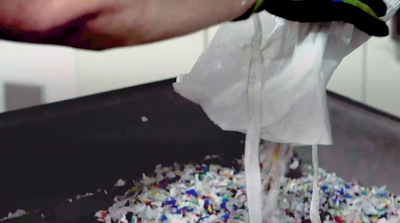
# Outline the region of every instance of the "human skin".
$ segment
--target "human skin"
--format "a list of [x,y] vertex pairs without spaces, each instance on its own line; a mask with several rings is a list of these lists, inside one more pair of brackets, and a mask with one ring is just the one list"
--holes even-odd
[[243,14],[254,4],[255,0],[0,0],[0,39],[33,43],[61,45],[90,50],[101,50],[148,43],[191,33],[222,22],[229,21]]

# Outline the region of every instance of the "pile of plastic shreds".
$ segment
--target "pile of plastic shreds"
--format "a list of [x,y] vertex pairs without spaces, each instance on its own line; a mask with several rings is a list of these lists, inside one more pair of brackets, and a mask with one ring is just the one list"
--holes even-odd
[[[234,223],[249,222],[246,197],[246,191],[244,171],[239,171],[234,168],[226,167],[215,164],[190,164],[180,165],[175,163],[172,167],[157,166],[153,174],[149,175],[144,175],[140,182],[134,182],[134,186],[122,196],[116,197],[114,205],[106,211],[100,211],[95,214],[99,221],[128,223],[149,222],[182,223],[191,222],[227,222]],[[385,187],[364,187],[355,182],[347,183],[333,173],[320,169],[319,173],[320,199],[320,215],[323,223],[340,223],[349,222],[354,223],[383,222],[396,223],[400,222],[400,202],[399,198],[387,191]],[[297,179],[282,177],[279,197],[274,215],[277,222],[290,223],[310,222],[309,217],[310,201],[313,193],[312,188],[313,177],[310,173],[311,167],[305,166],[307,174]],[[262,180],[268,177],[263,173]]]

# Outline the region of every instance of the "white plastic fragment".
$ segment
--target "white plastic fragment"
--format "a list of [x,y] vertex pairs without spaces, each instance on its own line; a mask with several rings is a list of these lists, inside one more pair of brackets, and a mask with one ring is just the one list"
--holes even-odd
[[89,192],[83,195],[82,194],[82,198],[84,198],[94,196],[94,193]]
[[115,187],[121,187],[126,185],[126,181],[125,181],[121,179],[119,179],[114,186]]
[[18,209],[19,210],[15,210],[17,211],[13,213],[9,212],[8,216],[1,219],[0,218],[0,222],[3,221],[14,218],[17,218],[22,216],[28,213],[24,210]]
[[148,122],[149,120],[146,116],[142,116],[141,118],[142,122]]
[[299,164],[299,159],[295,158],[293,158],[293,161],[289,166],[290,169],[297,169],[298,168],[300,163]]
[[[249,223],[245,176],[244,171],[238,171],[231,168],[213,164],[208,165],[192,164],[181,165],[176,164],[170,167],[157,166],[154,175],[143,175],[147,182],[155,182],[147,185],[139,182],[123,196],[117,196],[114,205],[106,211],[98,211],[95,217],[104,222],[120,221],[137,222],[140,217],[143,222],[160,222],[164,223],[179,222],[197,223],[201,217],[206,217],[199,222],[206,223],[219,222],[244,223]],[[324,215],[323,223],[353,222],[400,223],[400,207],[399,198],[390,193],[386,188],[368,187],[361,186],[356,182],[346,182],[334,173],[330,173],[320,168],[313,168],[318,171],[320,203],[319,207]],[[301,218],[310,219],[310,201],[312,204],[312,197],[318,190],[314,190],[314,175],[311,166],[304,166],[308,171],[304,176],[298,179],[290,179],[282,176],[277,178],[279,182],[279,196],[277,200],[277,206],[271,218],[271,223],[297,223],[302,222]],[[265,167],[261,173],[264,186],[269,178],[269,167]],[[181,180],[173,181],[167,176],[169,172],[173,172]],[[207,198],[213,205],[210,215],[205,207]],[[265,155],[269,155],[266,150],[261,150],[261,160],[265,160],[267,166],[270,161],[265,159]],[[222,209],[226,197],[225,206],[230,213],[227,219],[223,219],[226,212]],[[264,203],[268,198],[268,191],[261,196]],[[127,217],[129,212],[133,213],[132,220]],[[288,154],[282,149],[278,155]],[[178,172],[176,168],[182,167],[184,171]],[[185,215],[177,212],[185,210]],[[234,206],[239,207],[235,212]]]

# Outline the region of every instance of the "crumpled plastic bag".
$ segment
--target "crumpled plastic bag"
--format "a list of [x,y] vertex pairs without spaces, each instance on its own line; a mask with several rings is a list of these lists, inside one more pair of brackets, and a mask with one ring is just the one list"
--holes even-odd
[[[313,145],[312,150],[314,173],[313,191],[318,191],[318,165],[317,144],[332,144],[331,133],[326,101],[326,86],[334,71],[344,57],[369,39],[369,36],[357,29],[352,25],[338,22],[322,23],[300,23],[286,21],[263,12],[246,21],[226,24],[221,27],[190,73],[174,84],[175,90],[184,97],[201,105],[210,119],[224,130],[246,132],[245,155],[245,166],[246,186],[250,223],[274,222],[273,216],[268,216],[273,210],[264,209],[267,214],[263,216],[263,207],[275,207],[276,194],[270,192],[267,198],[268,203],[262,204],[261,194],[262,189],[259,162],[259,144],[260,138],[268,141],[296,145]],[[320,223],[319,210],[319,193],[313,193],[310,208],[310,219],[312,223]],[[391,17],[399,7],[400,0],[387,0],[388,11],[385,20]]]
[[[303,145],[328,144],[332,143],[330,126],[326,103],[326,86],[333,73],[343,58],[369,39],[369,36],[357,29],[352,25],[339,22],[323,23],[302,23],[287,21],[263,11],[260,15],[262,34],[262,42],[261,46],[262,60],[262,107],[260,124],[261,138],[272,142],[299,144]],[[200,104],[210,119],[224,130],[246,132],[248,125],[248,99],[247,95],[248,81],[248,76],[251,54],[250,46],[252,37],[255,31],[253,19],[249,19],[241,22],[229,23],[222,25],[209,45],[200,57],[189,74],[183,76],[179,82],[174,84],[175,91],[184,97],[196,103]],[[388,13],[385,20],[393,16],[399,4],[397,0],[389,0],[388,5]]]

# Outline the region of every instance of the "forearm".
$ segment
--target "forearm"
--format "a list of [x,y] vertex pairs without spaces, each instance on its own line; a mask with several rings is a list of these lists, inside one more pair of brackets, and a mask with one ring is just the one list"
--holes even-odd
[[111,4],[108,8],[110,15],[103,15],[92,21],[88,24],[90,30],[98,30],[102,29],[106,32],[105,35],[115,35],[124,36],[129,35],[128,42],[122,43],[125,45],[134,45],[156,41],[187,34],[222,22],[229,21],[245,13],[253,4],[256,0],[127,0],[123,6]]
[[252,6],[255,0],[28,0],[0,0],[0,39],[5,39],[26,42],[62,45],[88,49],[107,49],[116,47],[146,43],[191,33],[209,26],[233,19],[241,15]]
[[7,28],[15,30],[39,32],[43,31],[47,31],[55,27],[62,25],[78,18],[83,15],[94,13],[105,7],[105,0],[87,0],[82,4],[82,0],[28,0],[30,1],[22,0],[0,0],[0,28]]
[[229,21],[243,14],[253,4],[255,0],[185,0],[142,0],[144,1],[148,1],[148,10],[149,14],[146,19],[146,26],[147,41],[150,41],[167,38],[181,35],[196,31],[222,22]]

